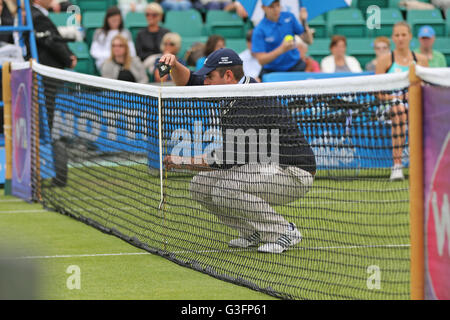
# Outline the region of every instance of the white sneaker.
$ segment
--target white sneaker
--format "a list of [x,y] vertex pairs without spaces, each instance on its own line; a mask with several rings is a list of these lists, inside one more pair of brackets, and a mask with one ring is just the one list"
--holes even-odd
[[234,239],[232,240],[228,243],[229,247],[238,248],[244,248],[257,246],[260,242],[260,236],[258,232],[254,232],[250,237],[246,238],[240,238]]
[[281,253],[287,250],[288,248],[297,244],[302,241],[302,236],[300,232],[296,227],[294,223],[290,223],[287,232],[283,235],[274,243],[267,243],[263,245],[258,248],[258,252],[267,253]]
[[403,166],[398,164],[397,164],[393,166],[392,169],[390,177],[391,182],[392,181],[398,180],[402,180],[404,179],[403,170]]

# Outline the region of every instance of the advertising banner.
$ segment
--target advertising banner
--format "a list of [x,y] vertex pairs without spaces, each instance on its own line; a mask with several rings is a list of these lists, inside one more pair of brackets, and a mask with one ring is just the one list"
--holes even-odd
[[450,299],[450,216],[448,196],[450,191],[450,88],[431,86],[425,86],[423,91],[424,143],[424,164],[425,230],[425,295],[426,299]]
[[13,154],[12,194],[25,200],[31,200],[32,195],[31,182],[31,95],[32,73],[31,69],[22,69],[20,70],[15,70],[11,72],[11,87],[12,109],[12,136]]

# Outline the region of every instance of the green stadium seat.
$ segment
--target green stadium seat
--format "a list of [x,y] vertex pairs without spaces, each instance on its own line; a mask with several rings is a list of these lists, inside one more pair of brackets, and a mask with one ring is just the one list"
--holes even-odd
[[357,7],[358,8],[362,11],[363,15],[365,15],[369,6],[375,5],[379,7],[380,8],[387,8],[389,5],[389,0],[358,0]]
[[446,34],[449,38],[450,36],[450,8],[448,8],[445,13],[446,21]]
[[134,42],[136,39],[137,33],[142,29],[147,27],[148,23],[145,16],[145,13],[141,12],[129,12],[125,18],[124,26],[131,32]]
[[179,34],[183,37],[205,36],[206,32],[200,12],[194,9],[182,11],[167,11],[165,15],[165,19],[164,26],[168,29]]
[[206,43],[207,39],[207,36],[199,36],[201,37],[195,36],[197,37],[182,37],[182,43],[181,48],[178,54],[178,57],[184,59],[184,57],[189,48],[195,43],[198,42]]
[[223,36],[225,38],[241,38],[245,37],[246,27],[243,20],[235,13],[221,10],[210,10],[206,12],[206,28],[209,35],[216,34]]
[[346,9],[342,9],[330,11],[327,18],[328,22],[328,34],[333,35],[338,34],[343,35],[349,38],[352,37],[365,37],[367,28],[366,23],[360,10],[355,8],[350,8]]
[[232,49],[237,53],[239,54],[247,49],[247,43],[245,38],[238,39],[234,38],[227,38],[226,41],[226,47]]
[[117,0],[77,0],[77,4],[80,8],[82,14],[86,12],[98,11],[105,12],[110,7],[117,5]]
[[97,28],[101,28],[103,25],[103,21],[105,16],[105,12],[97,11],[90,11],[92,12],[87,12],[82,15],[82,25],[85,30],[85,39],[88,45],[90,46],[92,41],[93,35],[95,31]]
[[88,45],[84,42],[69,42],[68,45],[70,49],[74,54],[77,58],[77,64],[74,70],[77,72],[94,75],[96,74],[96,69],[95,64],[93,59],[90,55]]
[[374,48],[373,39],[369,38],[352,38],[347,40],[347,55],[354,56],[360,63],[362,68],[364,69],[366,64],[372,60],[375,56]]
[[448,37],[437,37],[435,40],[435,42],[433,48],[438,51],[445,55],[447,63],[447,67],[450,67],[450,38]]
[[412,26],[413,35],[416,36],[420,28],[424,25],[428,25],[432,26],[436,33],[436,36],[445,36],[446,32],[446,27],[445,22],[439,9],[432,10],[409,10],[407,13],[407,22]]
[[61,13],[49,12],[49,14],[48,16],[50,19],[57,27],[62,26],[66,26],[68,20],[72,14],[73,13]]
[[308,55],[312,56],[315,59],[320,63],[321,60],[325,57],[331,54],[330,51],[329,47],[330,43],[330,39],[322,39],[318,38],[320,39],[314,39],[313,43],[309,46],[308,51]]
[[385,36],[390,37],[392,34],[392,29],[395,24],[396,23],[403,20],[403,17],[400,9],[394,8],[384,8],[380,10],[380,20],[381,24],[379,29],[370,29],[368,32],[370,36],[374,37],[381,36]]
[[327,24],[324,15],[320,15],[309,21],[309,26],[315,30],[314,35],[315,38],[325,38],[328,36],[327,29]]

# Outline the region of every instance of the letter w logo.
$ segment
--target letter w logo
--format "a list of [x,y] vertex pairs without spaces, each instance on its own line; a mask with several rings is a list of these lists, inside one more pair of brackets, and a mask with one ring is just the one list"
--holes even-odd
[[439,210],[438,201],[436,192],[433,192],[432,197],[432,201],[433,213],[435,225],[435,229],[437,241],[438,254],[441,256],[444,254],[445,237],[447,236],[448,246],[448,253],[450,257],[450,213],[449,208],[448,195],[444,193],[442,203],[441,210]]

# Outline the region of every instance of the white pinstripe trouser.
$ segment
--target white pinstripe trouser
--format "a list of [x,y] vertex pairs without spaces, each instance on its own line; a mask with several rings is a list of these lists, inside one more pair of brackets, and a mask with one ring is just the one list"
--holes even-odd
[[311,188],[314,178],[312,174],[297,167],[291,166],[283,168],[276,164],[248,164],[226,170],[204,171],[195,176],[192,180],[190,186],[190,195],[211,213],[217,216],[222,223],[234,229],[239,231],[240,237],[247,238],[256,231],[260,234],[262,241],[267,242],[274,242],[285,232],[289,222],[280,214],[275,211],[272,206],[277,205],[284,205],[299,199]]

